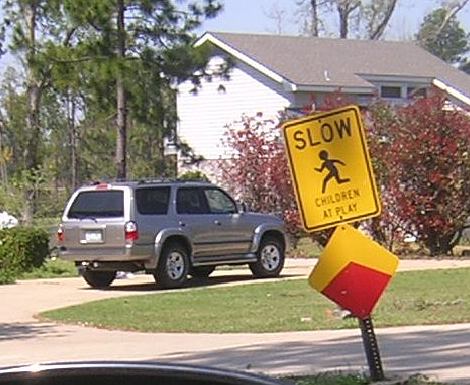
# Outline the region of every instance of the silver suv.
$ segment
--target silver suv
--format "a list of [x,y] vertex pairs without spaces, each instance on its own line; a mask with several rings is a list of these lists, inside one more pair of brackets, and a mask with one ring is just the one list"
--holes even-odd
[[66,206],[57,234],[60,258],[74,261],[85,280],[92,288],[104,288],[110,286],[118,271],[134,272],[143,271],[153,274],[159,288],[174,288],[182,286],[190,275],[194,277],[208,277],[218,265],[229,265],[248,264],[255,277],[274,277],[279,275],[284,265],[284,255],[287,241],[282,220],[272,215],[249,213],[239,208],[233,199],[219,187],[205,182],[171,181],[144,181],[134,182],[98,183],[82,187],[74,192]]

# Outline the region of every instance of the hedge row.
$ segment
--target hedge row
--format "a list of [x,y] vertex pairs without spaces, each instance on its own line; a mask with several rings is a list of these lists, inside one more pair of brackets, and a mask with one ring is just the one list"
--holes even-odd
[[0,229],[0,284],[5,284],[14,283],[16,278],[22,273],[30,271],[34,268],[40,267],[49,255],[49,234],[43,229],[27,227],[17,227],[9,229]]

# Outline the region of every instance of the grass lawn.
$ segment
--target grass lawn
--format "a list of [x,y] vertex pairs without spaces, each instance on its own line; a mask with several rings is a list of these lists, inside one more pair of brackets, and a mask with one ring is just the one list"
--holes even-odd
[[314,375],[303,376],[293,377],[285,377],[280,379],[287,384],[300,385],[366,385],[370,384],[370,382],[365,375],[360,373],[356,374],[351,374],[331,373],[327,372]]
[[[372,383],[363,373],[358,373],[346,374],[330,372],[325,372],[314,375],[295,377],[285,377],[280,379],[287,383],[285,384],[302,385],[367,385]],[[401,380],[388,380],[386,384],[393,385],[439,385],[439,383],[430,380],[425,376],[417,374]]]
[[[342,319],[337,316],[335,305],[324,297],[310,288],[305,279],[299,279],[220,288],[200,288],[192,290],[171,292],[104,300],[42,313],[42,318],[68,323],[84,324],[113,329],[136,330],[146,332],[272,332],[350,328],[357,327],[357,321],[353,319]],[[467,286],[470,281],[470,268],[460,269],[417,271],[397,273],[374,313],[375,327],[410,325],[439,324],[470,322],[470,291]]]

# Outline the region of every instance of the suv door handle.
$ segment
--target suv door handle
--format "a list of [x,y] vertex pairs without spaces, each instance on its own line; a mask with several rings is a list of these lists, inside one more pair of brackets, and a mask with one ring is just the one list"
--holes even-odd
[[222,223],[218,220],[214,220],[214,224],[218,225],[219,227],[221,224]]
[[184,222],[180,221],[178,223],[179,226],[184,227],[186,224]]

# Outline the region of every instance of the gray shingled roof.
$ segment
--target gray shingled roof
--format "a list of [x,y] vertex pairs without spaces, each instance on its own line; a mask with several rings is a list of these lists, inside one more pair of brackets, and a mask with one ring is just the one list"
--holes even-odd
[[[470,98],[470,76],[448,64],[411,42],[375,41],[363,40],[318,38],[274,35],[209,32],[208,33],[237,51],[241,52],[284,78],[297,85],[360,87],[370,87],[370,84],[359,75],[386,75],[436,78],[455,88]],[[327,70],[329,81],[324,78]]]

